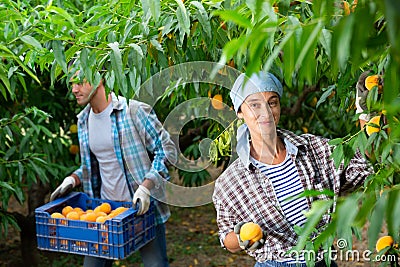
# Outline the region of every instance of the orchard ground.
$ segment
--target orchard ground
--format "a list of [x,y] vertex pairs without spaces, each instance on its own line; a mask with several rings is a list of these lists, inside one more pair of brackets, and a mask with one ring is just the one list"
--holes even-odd
[[[166,225],[167,251],[171,267],[184,267],[233,266],[241,267],[254,266],[255,261],[244,253],[233,254],[221,248],[218,238],[218,230],[215,219],[217,215],[212,204],[208,204],[203,206],[187,208],[177,207],[171,206],[171,217]],[[19,233],[12,230],[6,239],[0,239],[0,266],[14,267],[25,266],[21,260]],[[40,266],[81,266],[83,257],[70,254],[40,251],[41,259]],[[359,260],[350,258],[346,261],[338,260],[337,262],[339,267],[370,266],[379,266],[379,263],[365,262],[362,258]],[[358,251],[360,254],[367,249],[366,235],[367,225],[362,232],[362,237],[361,241],[353,237],[353,251]],[[127,259],[115,262],[113,266],[141,266],[139,253],[135,253]],[[23,212],[27,208],[14,205],[13,209],[19,209]],[[382,236],[386,232],[383,229]]]
[[[185,208],[171,207],[172,215],[167,224],[167,231],[168,253],[171,267],[185,267],[229,266],[246,267],[254,266],[254,260],[244,253],[234,254],[228,252],[220,247],[217,234],[217,227],[215,221],[215,211],[211,203],[209,205],[192,208]],[[11,233],[5,242],[3,239],[0,244],[0,266],[19,267],[25,266],[22,263],[19,248],[19,235]],[[42,261],[41,266],[80,266],[82,261],[81,256],[73,256],[63,253],[41,252]],[[128,266],[137,267],[141,266],[140,262],[140,258],[138,254],[134,254],[127,260],[119,261],[115,262],[114,266]],[[360,261],[338,261],[338,267],[371,266],[378,266],[378,264],[371,263],[367,263]],[[353,249],[362,250],[366,249],[366,245],[365,238],[366,234],[363,230],[363,241],[354,240]]]

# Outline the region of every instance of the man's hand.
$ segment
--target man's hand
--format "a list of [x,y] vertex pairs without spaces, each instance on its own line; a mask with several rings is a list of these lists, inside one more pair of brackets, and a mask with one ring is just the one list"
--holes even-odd
[[67,176],[63,181],[50,196],[50,202],[64,195],[74,188],[76,184],[75,178],[71,176]]
[[240,222],[234,226],[234,232],[237,236],[240,248],[248,250],[253,251],[260,248],[264,245],[265,241],[266,231],[262,231],[262,236],[259,237],[259,239],[255,240],[252,241],[255,243],[251,243],[250,240],[242,240],[240,237],[240,232],[243,225],[247,223],[245,222]]
[[137,215],[141,215],[147,212],[149,208],[150,204],[150,192],[145,186],[141,185],[140,184],[137,190],[136,189],[132,202],[135,207],[138,202],[139,204]]

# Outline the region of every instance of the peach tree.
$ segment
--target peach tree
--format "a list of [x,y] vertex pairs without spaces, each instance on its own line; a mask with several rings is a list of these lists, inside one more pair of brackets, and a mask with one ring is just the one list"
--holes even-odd
[[[299,133],[308,131],[331,138],[331,144],[334,148],[332,156],[337,167],[341,164],[347,165],[357,149],[373,155],[371,162],[375,172],[366,180],[362,189],[347,195],[335,196],[330,192],[307,192],[307,196],[314,197],[319,194],[326,194],[331,197],[338,197],[338,204],[332,216],[332,221],[319,236],[313,233],[322,215],[332,212],[333,200],[325,201],[317,201],[308,214],[308,221],[303,229],[298,229],[300,236],[296,250],[317,250],[322,246],[329,250],[335,239],[344,239],[348,245],[344,249],[352,249],[352,234],[358,236],[364,225],[368,223],[368,241],[370,250],[375,251],[375,245],[383,225],[387,227],[387,234],[394,238],[394,244],[378,254],[388,253],[395,256],[392,261],[381,263],[398,266],[398,244],[400,240],[400,218],[396,215],[400,210],[399,119],[399,82],[396,77],[400,69],[400,51],[398,3],[394,1],[255,1],[245,2],[238,1],[229,9],[216,11],[217,15],[229,22],[227,26],[239,30],[224,47],[221,62],[231,60],[245,62],[245,71],[249,74],[262,68],[272,71],[279,76],[285,86],[287,102],[282,105],[287,108],[285,115],[303,114],[297,118],[285,116],[283,126]],[[373,74],[383,74],[384,84],[383,93],[379,95],[377,87],[370,91],[367,103],[370,112],[384,113],[386,123],[371,123],[366,127],[377,127],[373,134],[367,135],[364,128],[360,130],[354,105],[355,97],[355,85],[360,74],[366,70],[372,70]]]
[[[365,222],[370,222],[369,239],[371,247],[375,242],[383,223],[387,224],[390,235],[399,243],[399,207],[398,107],[399,81],[395,78],[399,72],[399,8],[396,0],[348,1],[261,1],[183,1],[179,0],[105,1],[30,1],[24,0],[0,2],[0,12],[4,18],[0,23],[0,97],[2,117],[0,153],[3,159],[0,163],[0,182],[2,205],[1,212],[3,230],[13,219],[4,211],[12,194],[23,203],[32,186],[44,182],[47,193],[72,169],[79,164],[79,156],[70,154],[68,150],[71,144],[76,144],[76,135],[68,130],[79,110],[74,104],[68,83],[71,75],[69,66],[74,60],[90,82],[96,85],[101,77],[105,79],[106,89],[129,98],[140,95],[139,87],[155,74],[177,64],[195,61],[218,62],[248,74],[263,68],[275,73],[284,84],[284,93],[281,126],[297,133],[309,132],[331,138],[336,162],[346,164],[356,149],[368,150],[375,155],[375,173],[366,181],[363,190],[341,197],[332,221],[325,232],[311,242],[309,238],[320,216],[331,208],[331,202],[322,202],[312,209],[308,223],[300,236],[298,249],[331,244],[335,237],[344,238],[351,244],[352,232],[357,233]],[[388,124],[369,137],[358,126],[354,108],[355,84],[361,72],[368,69],[384,74],[384,91],[380,98],[381,104],[375,104],[379,97],[371,93],[370,108],[380,111],[384,105]],[[217,140],[218,152],[214,157],[216,164],[224,167],[232,153],[229,141],[234,140],[233,130],[227,131],[213,120],[195,120],[185,125],[181,142],[185,156],[195,158],[199,155],[199,142],[206,137]],[[200,96],[211,97],[218,95],[230,107],[229,89],[212,85],[186,84],[175,86],[171,84],[154,107],[161,120],[165,119],[169,112],[184,101]],[[188,184],[198,185],[207,181],[207,172],[193,174],[182,172],[182,176]],[[42,193],[41,202],[46,198]]]

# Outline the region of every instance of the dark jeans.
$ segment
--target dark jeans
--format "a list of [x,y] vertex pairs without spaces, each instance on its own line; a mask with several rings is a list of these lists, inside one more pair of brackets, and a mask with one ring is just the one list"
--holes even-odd
[[[143,263],[145,267],[167,267],[169,266],[166,249],[165,224],[161,224],[156,226],[156,238],[144,246],[139,250]],[[113,263],[113,260],[102,258],[97,257],[85,256],[83,267],[111,267]]]

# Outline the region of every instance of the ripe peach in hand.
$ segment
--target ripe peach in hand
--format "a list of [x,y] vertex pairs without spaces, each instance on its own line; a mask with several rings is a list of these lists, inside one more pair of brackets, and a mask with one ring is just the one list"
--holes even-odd
[[251,222],[247,222],[249,223],[245,223],[240,229],[240,236],[241,240],[245,241],[248,240],[250,241],[250,244],[252,244],[257,241],[258,241],[263,237],[263,233],[261,228],[258,224]]

